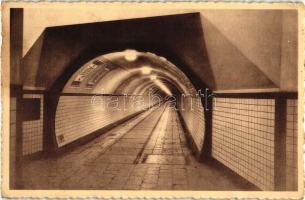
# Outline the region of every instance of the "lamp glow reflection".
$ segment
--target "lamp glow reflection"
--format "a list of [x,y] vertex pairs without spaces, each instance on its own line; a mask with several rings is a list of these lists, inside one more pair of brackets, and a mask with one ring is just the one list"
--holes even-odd
[[167,95],[172,96],[172,93],[164,83],[157,79],[155,79],[154,82],[161,90],[167,94]]

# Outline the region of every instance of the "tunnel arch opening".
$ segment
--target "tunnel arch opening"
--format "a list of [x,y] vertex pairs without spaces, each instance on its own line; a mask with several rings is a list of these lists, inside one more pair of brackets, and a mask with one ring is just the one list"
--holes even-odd
[[[123,51],[105,54],[92,59],[80,67],[69,79],[62,90],[62,92],[71,93],[75,92],[98,93],[100,92],[105,93],[119,92],[114,90],[118,88],[118,84],[121,84],[128,91],[127,80],[131,81],[142,77],[145,82],[149,81],[153,82],[161,77],[165,80],[169,81],[177,87],[181,93],[192,95],[196,95],[196,89],[187,77],[181,70],[166,59],[149,52],[140,52],[133,50],[127,50]],[[135,52],[137,59],[131,60],[129,52]]]
[[[90,60],[76,70],[65,84],[58,98],[58,102],[56,106],[54,125],[54,130],[57,147],[63,147],[106,127],[116,124],[124,119],[127,119],[156,105],[154,101],[150,101],[160,96],[161,102],[174,102],[175,108],[179,115],[185,129],[195,149],[199,152],[203,151],[203,146],[205,134],[205,119],[204,106],[201,98],[192,82],[180,69],[165,58],[150,52],[141,52],[130,49],[123,51],[107,53]],[[101,108],[101,106],[109,105],[109,102],[116,102],[115,105],[119,105],[119,108],[112,110]],[[137,107],[131,106],[131,102],[142,96],[142,105]],[[97,96],[103,104],[98,105],[91,100]]]

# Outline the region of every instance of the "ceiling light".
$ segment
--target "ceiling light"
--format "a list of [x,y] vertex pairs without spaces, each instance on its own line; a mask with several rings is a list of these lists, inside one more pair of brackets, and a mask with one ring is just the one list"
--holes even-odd
[[155,75],[151,75],[150,78],[152,80],[156,80],[157,78],[157,76]]
[[159,56],[160,59],[164,61],[168,61],[167,60],[165,57]]
[[124,56],[127,61],[134,61],[136,60],[138,56],[138,52],[135,50],[128,49],[124,51],[125,56],[124,54]]
[[149,75],[151,73],[152,69],[151,67],[147,66],[143,66],[141,69],[142,74],[147,75]]

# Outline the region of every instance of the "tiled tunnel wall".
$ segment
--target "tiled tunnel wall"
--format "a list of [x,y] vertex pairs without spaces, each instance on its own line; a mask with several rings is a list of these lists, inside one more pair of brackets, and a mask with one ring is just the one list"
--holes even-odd
[[256,185],[260,188],[266,190],[274,190],[274,110],[275,102],[271,99],[256,99],[222,98],[215,98],[215,102],[213,114],[212,135],[212,156],[236,172],[240,175]]
[[[57,142],[59,147],[63,146],[78,139],[102,128],[117,121],[142,110],[154,104],[154,102],[150,101],[146,96],[142,99],[135,96],[93,96],[89,95],[79,96],[71,95],[73,96],[61,96],[57,108],[55,122],[55,130]],[[40,108],[40,119],[25,121],[22,123],[23,137],[22,151],[24,155],[29,155],[43,150],[43,105],[44,101],[43,94],[24,94],[23,97],[28,99],[39,98],[41,103]],[[194,141],[199,151],[200,149],[201,151],[204,137],[204,127],[205,125],[203,107],[198,102],[198,98],[185,98],[183,110],[181,114]]]
[[[214,101],[214,110],[212,116],[212,157],[213,157],[258,187],[263,190],[275,190],[275,159],[274,155],[275,143],[275,99],[262,99],[240,98],[223,98],[217,97]],[[287,179],[286,185],[292,187],[296,180],[296,142],[297,137],[296,124],[296,100],[287,100],[287,118],[286,147],[287,172],[286,176],[291,178]]]
[[297,115],[297,100],[293,99],[289,99],[288,101],[287,99],[287,104],[286,131],[286,186],[287,190],[296,190],[297,188],[297,172],[298,174],[297,167]]
[[89,134],[117,121],[151,106],[153,102],[149,102],[148,96],[144,96],[142,100],[140,96],[93,96],[61,96],[57,108],[55,122],[55,131],[58,144],[59,147],[63,146],[69,143]]
[[17,106],[17,98],[15,97],[11,97],[10,100],[10,146],[9,150],[10,158],[10,184],[12,187],[13,183],[11,182],[13,182],[15,178],[15,173],[14,175],[15,170],[16,158],[16,132],[17,126],[16,122]]
[[185,124],[187,127],[188,131],[191,135],[198,150],[201,151],[203,146],[205,130],[205,126],[204,109],[202,105],[201,100],[199,97],[185,97],[181,102],[180,112],[184,120]]

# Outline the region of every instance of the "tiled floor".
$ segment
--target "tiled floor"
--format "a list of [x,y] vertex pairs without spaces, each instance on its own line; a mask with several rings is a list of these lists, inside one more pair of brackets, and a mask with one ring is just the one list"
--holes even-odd
[[88,143],[77,148],[73,151],[57,157],[32,161],[23,166],[23,176],[22,180],[24,189],[110,189],[124,190],[125,189],[138,190],[149,190],[153,189],[164,190],[249,190],[254,189],[239,178],[225,172],[208,163],[201,163],[197,162],[188,149],[186,141],[177,113],[172,108],[165,106],[144,113],[137,117],[117,127]]

